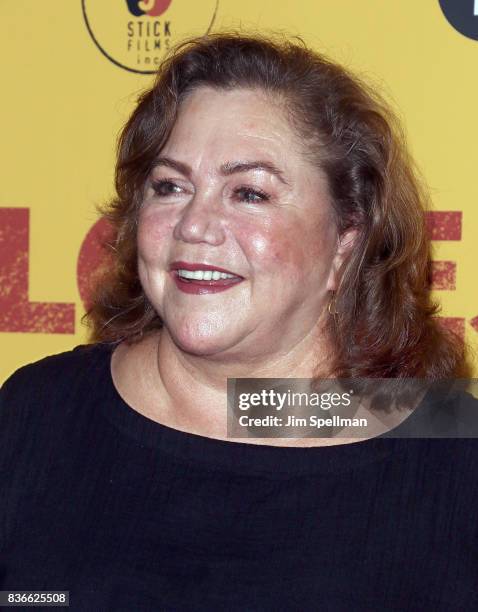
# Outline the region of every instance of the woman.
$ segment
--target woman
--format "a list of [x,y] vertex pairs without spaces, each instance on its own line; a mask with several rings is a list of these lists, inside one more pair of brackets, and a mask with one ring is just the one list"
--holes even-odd
[[473,440],[334,439],[227,439],[226,378],[307,378],[328,377],[453,378],[466,374],[465,360],[456,340],[437,325],[428,284],[428,249],[423,220],[424,197],[393,118],[376,95],[342,68],[299,43],[220,33],[183,44],[160,68],[156,82],[141,98],[120,139],[116,179],[117,197],[105,212],[116,229],[115,257],[98,288],[89,316],[94,344],[23,367],[4,384],[2,409],[3,529],[1,589],[69,590],[73,610],[475,610],[478,604],[475,518],[477,447]]

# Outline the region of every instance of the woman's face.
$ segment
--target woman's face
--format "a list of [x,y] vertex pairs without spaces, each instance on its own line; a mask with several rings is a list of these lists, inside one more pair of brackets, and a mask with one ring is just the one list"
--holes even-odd
[[[187,352],[224,359],[253,358],[283,354],[315,332],[328,303],[328,291],[336,288],[335,272],[340,262],[339,243],[326,181],[321,172],[308,161],[299,141],[278,105],[260,91],[243,89],[227,91],[201,87],[184,99],[172,132],[146,184],[138,231],[138,262],[140,279],[145,292],[175,343]],[[184,278],[206,267],[224,270],[235,276],[226,278]]]

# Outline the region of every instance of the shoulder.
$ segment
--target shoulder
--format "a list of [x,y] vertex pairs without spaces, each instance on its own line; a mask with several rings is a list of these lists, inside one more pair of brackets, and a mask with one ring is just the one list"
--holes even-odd
[[93,378],[100,375],[101,368],[109,358],[112,349],[110,345],[98,344],[91,345],[80,345],[72,350],[58,354],[49,356],[35,362],[23,366],[17,370],[5,381],[0,390],[0,400],[2,407],[2,411],[15,404],[41,403],[46,399],[51,400],[71,393],[74,389],[91,383]]
[[420,416],[422,421],[432,433],[439,437],[470,438],[478,438],[478,393],[478,388],[476,379],[454,381],[447,387],[443,384],[435,385],[425,398]]
[[382,435],[381,437],[416,438],[478,438],[478,387],[476,379],[461,379],[456,381],[450,380],[434,382],[429,388],[418,404],[406,418],[396,427]]

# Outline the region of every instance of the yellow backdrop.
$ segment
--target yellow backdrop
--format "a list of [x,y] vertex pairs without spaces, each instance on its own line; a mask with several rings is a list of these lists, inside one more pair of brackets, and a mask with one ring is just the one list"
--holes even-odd
[[[86,237],[97,219],[94,206],[112,195],[115,137],[133,107],[138,92],[150,83],[152,71],[167,47],[186,36],[227,27],[282,30],[300,35],[315,48],[325,52],[374,82],[386,95],[406,125],[411,148],[431,188],[436,214],[432,220],[435,251],[435,293],[443,307],[442,313],[476,351],[478,344],[477,262],[478,258],[478,193],[476,144],[478,140],[478,83],[475,77],[478,63],[478,41],[462,36],[446,19],[437,0],[361,0],[300,0],[289,3],[274,0],[144,0],[50,0],[46,1],[4,0],[0,5],[1,97],[0,266],[0,381],[22,364],[71,348],[87,339],[80,321],[84,309],[80,293],[82,276],[94,256]],[[469,0],[470,19],[477,3]]]

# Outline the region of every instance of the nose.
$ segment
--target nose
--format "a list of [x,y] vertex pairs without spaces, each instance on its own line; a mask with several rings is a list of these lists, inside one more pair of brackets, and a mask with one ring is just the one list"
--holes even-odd
[[174,228],[173,235],[177,240],[189,243],[199,243],[203,242],[215,246],[222,244],[225,239],[225,235],[220,207],[215,202],[211,195],[201,195],[196,193],[192,199],[183,210]]

